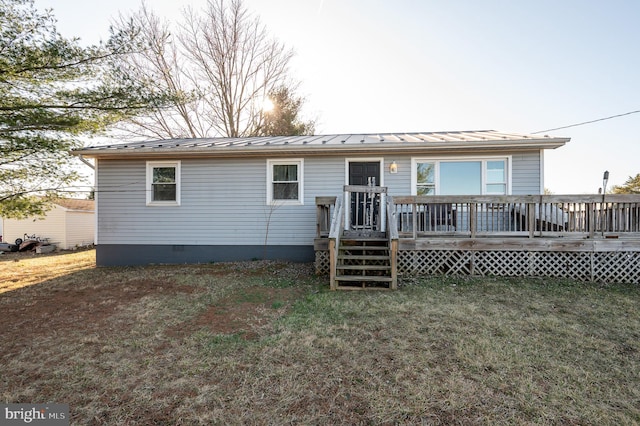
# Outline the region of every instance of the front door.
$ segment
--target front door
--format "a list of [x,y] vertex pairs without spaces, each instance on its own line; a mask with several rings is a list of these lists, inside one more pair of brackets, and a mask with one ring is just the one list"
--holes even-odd
[[[350,206],[352,227],[358,229],[371,229],[377,217],[377,203],[367,195],[355,193],[351,195],[351,204]],[[380,186],[380,162],[349,162],[349,185],[370,186]]]
[[364,186],[368,185],[371,180],[374,180],[373,186],[379,186],[380,182],[380,162],[349,162],[349,185],[359,185]]

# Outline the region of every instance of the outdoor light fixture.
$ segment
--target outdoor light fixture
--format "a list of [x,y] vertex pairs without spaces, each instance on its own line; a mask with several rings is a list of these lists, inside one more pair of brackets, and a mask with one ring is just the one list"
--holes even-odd
[[390,164],[389,168],[389,172],[392,174],[396,174],[398,171],[398,166],[396,162],[394,161]]

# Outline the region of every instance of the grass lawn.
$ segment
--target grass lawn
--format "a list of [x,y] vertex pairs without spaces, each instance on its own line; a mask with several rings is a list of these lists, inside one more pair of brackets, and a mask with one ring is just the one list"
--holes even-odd
[[95,268],[93,250],[56,256],[2,255],[0,259],[0,395],[3,403],[69,403],[73,424],[435,424],[640,424],[640,285],[605,285],[544,279],[464,278],[428,278],[403,281],[397,292],[329,292],[327,277],[314,277],[312,266],[260,261],[246,263],[115,268]]

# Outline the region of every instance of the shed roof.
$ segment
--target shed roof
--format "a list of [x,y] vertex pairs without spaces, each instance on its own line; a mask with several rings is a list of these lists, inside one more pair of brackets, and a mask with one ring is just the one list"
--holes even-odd
[[93,146],[74,150],[74,154],[100,158],[145,157],[207,156],[214,157],[249,155],[255,156],[272,155],[276,153],[287,155],[335,155],[363,152],[414,152],[464,150],[527,149],[551,149],[559,147],[568,142],[571,138],[508,133],[491,130],[471,131],[358,134],[313,135],[309,136],[246,137],[232,138],[223,137],[213,138],[179,139],[145,141]]
[[89,200],[66,198],[61,198],[59,199],[54,199],[53,203],[69,210],[89,211],[87,212],[95,211],[95,205],[94,200]]

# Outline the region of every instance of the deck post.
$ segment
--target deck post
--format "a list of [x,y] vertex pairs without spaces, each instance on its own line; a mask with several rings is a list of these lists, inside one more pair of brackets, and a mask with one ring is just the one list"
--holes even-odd
[[323,205],[318,205],[317,203],[316,208],[316,238],[320,238],[322,234],[321,229],[322,231],[322,224],[325,223],[324,216],[325,216],[324,211],[325,206]]
[[351,202],[351,193],[345,189],[343,197],[344,207],[343,206],[344,214],[344,225],[345,223],[344,229],[348,229],[347,230],[351,229],[351,214],[350,210]]
[[336,239],[331,238],[329,241],[330,266],[330,290],[336,290],[337,288],[336,278],[337,268],[336,270],[337,262],[337,256]]
[[535,229],[535,203],[527,203],[527,214],[528,224],[529,238],[533,238],[534,237]]
[[596,204],[592,202],[587,204],[586,211],[591,214],[587,215],[588,222],[587,224],[588,228],[589,238],[594,238],[595,234],[595,229],[596,229],[595,225],[596,219]]
[[418,229],[417,222],[417,215],[418,217],[417,210],[417,203],[414,202],[412,205],[412,222],[413,238],[416,239],[417,237],[417,227]]
[[477,203],[470,203],[469,208],[469,222],[470,234],[471,238],[475,238],[476,237],[477,225]]
[[390,253],[391,275],[392,279],[391,284],[391,290],[397,290],[397,260],[398,244],[398,240],[396,237],[395,239],[391,239],[390,244]]

